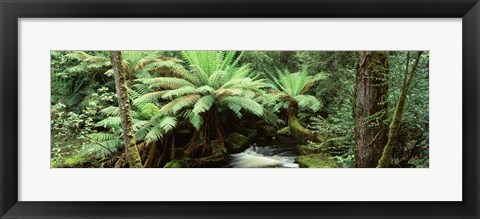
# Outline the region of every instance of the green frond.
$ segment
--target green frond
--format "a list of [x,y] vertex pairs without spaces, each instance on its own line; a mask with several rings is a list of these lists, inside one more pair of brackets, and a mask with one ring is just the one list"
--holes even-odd
[[172,77],[158,77],[156,78],[145,78],[135,80],[145,84],[150,85],[150,89],[155,88],[159,88],[174,89],[179,88],[184,86],[188,86],[195,87],[193,84],[188,81],[184,79]]
[[96,124],[97,126],[110,127],[108,128],[116,127],[120,127],[121,125],[121,121],[120,117],[107,117]]
[[[233,67],[239,66],[238,65],[238,64],[241,60],[244,54],[243,50],[242,52],[240,52],[238,56],[237,56],[231,65]],[[231,52],[236,52],[234,51],[228,51]]]
[[169,91],[157,91],[155,92],[148,93],[144,95],[143,95],[136,99],[134,99],[133,104],[136,106],[140,106],[147,103],[156,103],[161,99],[163,95],[167,93]]
[[153,62],[145,66],[143,69],[147,71],[154,71],[167,70],[174,76],[181,78],[186,79],[190,81],[192,80],[192,76],[190,72],[186,70],[183,66],[175,62],[159,60],[158,59]]
[[129,98],[135,99],[140,97],[142,95],[136,91],[132,89],[127,87],[127,91]]
[[148,88],[149,86],[145,84],[134,84],[133,87],[134,90],[141,95],[143,95],[148,93]]
[[166,115],[175,114],[181,110],[182,109],[186,107],[192,106],[201,96],[197,94],[191,94],[186,96],[177,98],[165,105],[160,109],[160,114],[162,115]]
[[69,58],[79,60],[77,61],[82,61],[86,59],[92,55],[87,54],[86,52],[80,51],[73,51],[75,52],[67,53],[65,56]]
[[[158,122],[157,121],[155,126],[150,129],[147,126],[140,129],[136,134],[139,137],[145,140],[147,143],[154,142],[161,140],[165,134],[169,132],[175,128],[177,124],[177,122],[176,118],[172,117],[163,117]],[[152,119],[155,120],[157,119]]]
[[198,88],[197,89],[199,93],[206,94],[210,94],[214,92],[215,90],[211,87],[207,85],[203,85],[205,86],[202,86]]
[[260,103],[266,106],[269,106],[274,104],[278,102],[279,100],[279,96],[277,94],[273,93],[266,93],[268,94],[263,94],[256,97],[255,100]]
[[203,125],[203,120],[201,116],[191,111],[186,110],[179,114],[179,116],[187,120],[196,130],[200,130],[202,123]]
[[147,143],[156,142],[162,139],[164,134],[165,134],[164,131],[163,127],[159,126],[161,125],[157,125],[150,129],[149,131],[145,136],[145,138],[144,138]]
[[195,94],[200,92],[194,87],[189,86],[185,86],[174,90],[167,91],[162,97],[164,99],[168,99],[172,97],[178,97],[190,94]]
[[87,135],[88,138],[95,141],[100,142],[101,142],[114,139],[118,139],[119,137],[118,135],[110,133],[104,133],[98,132],[100,133],[94,133]]
[[142,141],[146,138],[145,137],[148,133],[150,129],[150,127],[144,127],[142,128],[141,128],[135,132],[135,136],[137,143]]
[[162,127],[164,133],[167,133],[175,128],[177,124],[177,121],[175,117],[165,117],[161,119],[159,123],[159,126]]
[[150,127],[151,125],[150,121],[147,121],[142,120],[135,122],[132,126],[133,131],[136,132],[141,129]]
[[321,102],[313,96],[311,95],[298,95],[294,97],[294,100],[297,101],[298,105],[303,108],[307,108],[315,112],[319,110],[321,106]]
[[263,115],[261,116],[268,124],[273,125],[277,125],[278,121],[278,117],[276,115],[274,111],[270,110],[264,110]]
[[231,69],[228,79],[235,79],[249,77],[253,76],[251,70],[249,63],[244,65],[236,69]]
[[235,103],[229,103],[231,104],[227,104],[227,106],[237,117],[238,118],[240,119],[244,116],[241,113],[242,107],[239,105]]
[[224,70],[228,69],[226,68],[230,66],[231,66],[232,62],[233,63],[235,55],[236,52],[234,51],[227,51],[223,56],[223,60],[221,65],[219,69]]
[[238,105],[242,109],[247,110],[246,111],[258,116],[262,116],[264,110],[262,106],[254,100],[236,96],[229,96],[224,98],[220,101],[220,102],[225,105],[230,109],[235,112],[237,111]]
[[274,88],[277,92],[284,93],[292,97],[298,95],[303,94],[317,81],[325,77],[318,76],[314,77],[308,75],[307,71],[302,71],[295,73],[289,73],[286,69],[285,73],[279,70],[277,68],[275,73],[266,72],[265,76],[269,79]]
[[83,145],[81,150],[80,153],[85,154],[90,154],[97,158],[105,158],[113,156],[114,154],[120,150],[123,145],[123,140],[119,137],[115,138],[117,139],[112,139],[99,142],[94,142],[87,144]]
[[183,97],[178,98],[174,100],[175,102],[176,103],[172,106],[172,110],[174,114],[175,114],[184,108],[192,106],[201,96],[197,94],[190,94],[190,95]]
[[195,104],[193,109],[192,112],[196,114],[200,114],[201,113],[209,110],[212,106],[215,100],[213,96],[209,95],[205,96],[204,96],[198,100]]
[[224,81],[226,76],[226,72],[221,70],[218,70],[212,74],[209,78],[208,80],[211,87],[216,88],[220,86]]
[[227,89],[221,88],[219,89],[218,89],[214,92],[214,96],[217,98],[221,98],[225,96],[240,96],[242,94],[243,90],[239,88],[231,88]]
[[108,107],[107,107],[101,110],[100,111],[101,114],[107,116],[112,117],[116,117],[120,115],[119,108],[115,106],[110,106]]
[[274,107],[274,109],[273,107],[274,112],[278,112],[280,109],[285,108],[285,110],[288,106],[287,102],[285,101],[279,101]]

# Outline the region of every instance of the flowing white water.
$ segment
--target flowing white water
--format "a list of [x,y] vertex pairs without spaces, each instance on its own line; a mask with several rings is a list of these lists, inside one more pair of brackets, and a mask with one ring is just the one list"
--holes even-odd
[[284,149],[279,147],[271,146],[260,146],[252,145],[247,149],[243,152],[231,155],[232,156],[232,160],[229,166],[235,168],[255,168],[274,167],[297,168],[300,166],[295,163],[295,159],[296,155],[293,151]]

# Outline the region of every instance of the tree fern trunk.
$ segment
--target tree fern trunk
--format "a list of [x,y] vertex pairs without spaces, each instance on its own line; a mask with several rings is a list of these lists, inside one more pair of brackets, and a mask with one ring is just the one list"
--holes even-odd
[[393,147],[393,143],[398,135],[405,104],[409,88],[420,58],[422,53],[421,51],[417,53],[415,62],[409,76],[407,81],[409,55],[407,55],[407,69],[405,73],[404,79],[401,91],[391,123],[390,128],[388,135],[388,140],[383,150],[383,152],[377,166],[379,168],[383,168],[388,167],[391,161],[392,151]]
[[291,101],[289,104],[288,113],[288,124],[290,131],[297,140],[304,141],[308,141],[306,140],[317,142],[319,141],[318,137],[310,130],[302,126],[298,119],[297,114],[298,110],[298,106],[295,102]]
[[[354,128],[357,154],[356,159],[356,167],[365,168],[372,168],[377,166],[377,163],[382,154],[382,151],[387,141],[387,125],[383,123],[387,109],[386,98],[388,90],[388,86],[386,82],[388,71],[388,56],[387,52],[359,52],[359,61],[357,68],[355,86],[354,118],[355,126]],[[378,117],[372,121],[372,117]]]
[[148,156],[145,162],[144,167],[149,168],[151,168],[153,166],[153,162],[155,157],[157,147],[157,143],[155,142],[153,143],[151,143],[150,148],[148,155]]
[[130,106],[129,99],[127,91],[126,78],[125,73],[122,67],[122,56],[120,51],[111,51],[110,57],[114,73],[116,89],[120,112],[121,123],[122,129],[122,134],[124,139],[124,143],[126,151],[127,162],[131,168],[141,168],[142,164],[138,148],[136,145],[136,140],[133,134],[132,125],[132,119],[130,113]]

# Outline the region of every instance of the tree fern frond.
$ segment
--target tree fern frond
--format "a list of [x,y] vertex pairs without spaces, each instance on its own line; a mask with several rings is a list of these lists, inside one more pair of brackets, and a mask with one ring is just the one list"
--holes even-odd
[[209,85],[205,85],[200,87],[199,87],[196,89],[200,92],[198,93],[206,94],[210,94],[214,92],[215,90],[211,87]]
[[226,105],[231,109],[232,109],[232,105],[235,109],[236,105],[240,106],[243,109],[253,114],[258,116],[262,116],[264,110],[262,106],[254,100],[241,97],[233,96],[229,96],[222,99],[221,102],[222,103]]
[[160,114],[162,115],[166,115],[175,114],[182,109],[186,107],[192,106],[201,96],[197,94],[191,94],[186,96],[177,98],[165,105],[160,109]]
[[158,91],[154,92],[148,93],[139,97],[133,101],[133,104],[137,106],[140,106],[147,103],[156,103],[161,99],[163,95],[167,93],[169,91]]
[[78,60],[78,61],[82,61],[86,59],[92,55],[87,54],[86,52],[80,51],[73,51],[75,52],[68,53],[64,56],[66,57]]
[[148,93],[148,88],[149,86],[145,84],[134,84],[133,87],[133,89],[141,95],[144,95]]
[[149,131],[144,138],[147,143],[156,142],[163,138],[163,134],[164,136],[163,128],[161,126],[157,125],[158,126],[155,126],[151,129]]
[[315,112],[319,110],[321,106],[321,102],[313,96],[311,95],[298,95],[294,97],[294,100],[297,101],[299,106],[304,108],[308,108],[313,111]]
[[192,125],[196,130],[200,130],[202,123],[203,125],[203,120],[201,116],[191,111],[186,110],[179,114],[179,116],[183,118],[188,120],[191,125],[192,123]]
[[159,77],[155,78],[143,78],[135,80],[145,84],[150,85],[150,89],[154,87],[173,89],[179,88],[184,86],[188,86],[195,87],[192,83],[184,79],[172,77]]
[[186,107],[189,107],[193,105],[201,96],[197,94],[190,94],[190,95],[183,97],[182,97],[175,99],[175,103],[172,107],[172,110],[174,114]]
[[216,90],[215,89],[214,96],[219,99],[220,99],[225,96],[240,96],[242,94],[243,90],[239,88],[232,88],[224,89],[226,88],[221,88]]
[[206,95],[208,96],[204,96],[198,100],[195,104],[193,109],[192,112],[196,114],[199,114],[206,111],[210,110],[210,109],[212,106],[214,101],[214,97],[210,95]]
[[208,82],[209,80],[209,85],[214,88],[218,88],[224,81],[226,76],[226,72],[221,70],[217,70],[209,77]]
[[119,138],[115,139],[113,139],[100,142],[94,142],[87,144],[83,145],[81,150],[80,153],[85,154],[90,154],[97,158],[105,158],[113,156],[113,155],[121,149],[122,144],[122,140]]
[[161,119],[159,123],[159,126],[162,127],[164,133],[167,133],[175,128],[177,124],[177,121],[175,117],[165,117]]
[[151,127],[151,125],[150,121],[145,121],[141,120],[136,122],[132,125],[132,130],[135,132],[139,130],[144,128],[148,128],[150,125]]
[[163,99],[168,99],[172,97],[177,97],[186,95],[190,94],[194,94],[200,92],[194,87],[189,86],[186,86],[173,90],[168,91],[163,95],[162,96]]
[[150,129],[150,127],[144,127],[142,128],[141,128],[135,132],[135,137],[137,142],[140,142],[144,140],[146,135],[147,135]]
[[120,112],[119,113],[119,108],[115,106],[110,106],[108,107],[107,107],[101,110],[100,111],[101,114],[107,116],[111,117],[115,117],[119,116]]
[[97,126],[110,127],[120,127],[121,125],[121,121],[120,117],[108,117],[100,121],[96,124]]
[[228,69],[226,68],[229,67],[233,62],[233,58],[234,60],[235,54],[237,52],[233,51],[228,51],[224,56],[222,63],[219,68],[219,69],[224,70]]
[[92,133],[86,136],[90,139],[99,142],[101,142],[114,139],[118,139],[119,137],[118,135],[110,133],[104,133],[101,132],[97,133]]

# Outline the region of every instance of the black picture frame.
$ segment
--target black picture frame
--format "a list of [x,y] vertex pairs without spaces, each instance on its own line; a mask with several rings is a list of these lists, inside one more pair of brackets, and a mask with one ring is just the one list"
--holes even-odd
[[[0,217],[6,218],[179,218],[329,218],[480,218],[479,201],[479,149],[478,145],[479,107],[478,96],[479,92],[480,14],[480,5],[477,0],[241,0],[120,0],[116,1],[102,0],[0,0],[1,37],[0,48],[1,55],[0,94],[0,169]],[[462,96],[463,104],[463,202],[457,202],[30,202],[18,201],[18,138],[18,18],[70,18],[72,17],[106,18],[163,17],[211,17],[215,18],[238,17],[265,17],[278,18],[308,17],[417,18],[462,18],[463,50]]]

